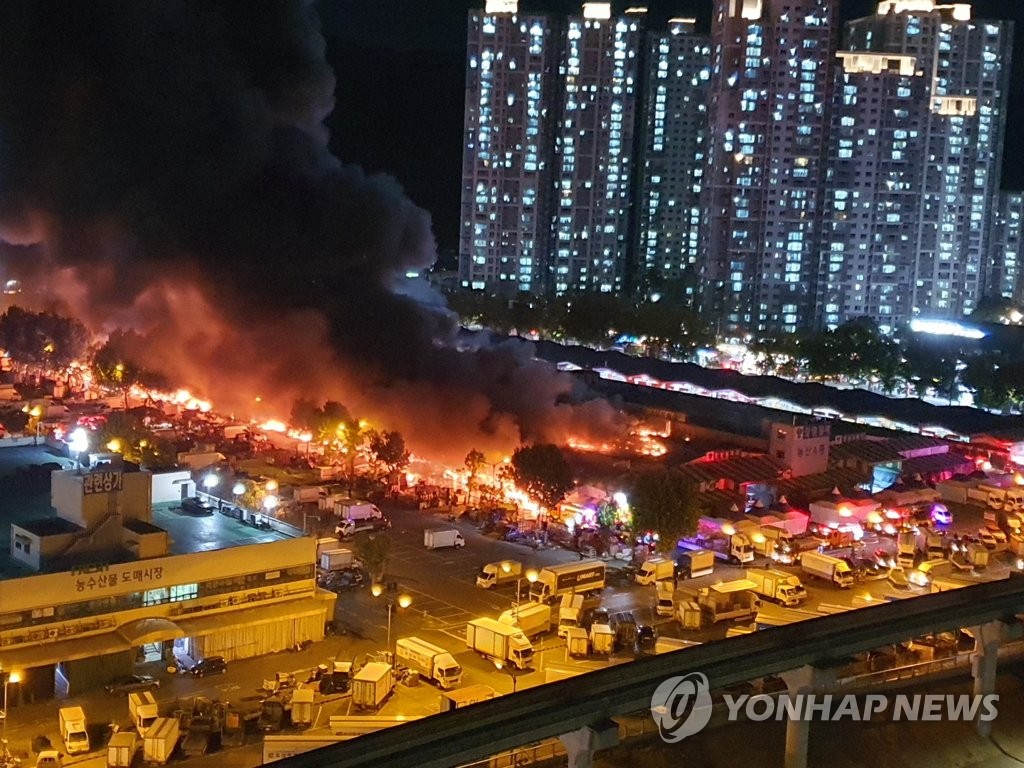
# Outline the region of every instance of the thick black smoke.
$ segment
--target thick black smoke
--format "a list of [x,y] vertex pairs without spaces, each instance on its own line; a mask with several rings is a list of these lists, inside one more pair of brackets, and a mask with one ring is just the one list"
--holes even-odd
[[[243,408],[244,379],[259,380],[251,388],[290,395],[336,396],[335,388],[416,433],[426,425],[470,443],[479,434],[557,438],[586,424],[613,424],[611,411],[595,403],[582,410],[567,406],[573,386],[530,359],[527,350],[505,345],[466,353],[455,350],[457,325],[442,303],[411,296],[402,289],[405,272],[430,266],[436,256],[429,218],[387,177],[369,177],[331,156],[322,122],[332,109],[335,83],[313,5],[297,0],[118,0],[7,2],[0,4],[0,233],[8,243],[36,243],[36,285],[50,285],[52,295],[100,326],[129,325],[149,335],[149,362],[171,373],[192,378],[219,402]],[[310,307],[327,314],[327,327],[307,313]]]

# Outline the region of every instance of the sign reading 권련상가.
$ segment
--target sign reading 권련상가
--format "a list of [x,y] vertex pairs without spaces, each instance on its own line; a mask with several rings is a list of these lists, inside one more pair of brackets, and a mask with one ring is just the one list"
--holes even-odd
[[91,472],[83,475],[83,493],[86,495],[101,493],[118,492],[123,490],[123,473],[114,471],[101,471],[97,472]]

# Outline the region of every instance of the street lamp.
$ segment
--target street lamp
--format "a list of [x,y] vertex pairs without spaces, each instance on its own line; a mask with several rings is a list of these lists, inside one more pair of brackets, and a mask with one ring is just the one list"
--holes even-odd
[[219,484],[219,477],[215,473],[211,472],[206,475],[203,480],[203,485],[209,492]]
[[0,736],[2,740],[5,761],[5,765],[9,756],[6,734],[7,726],[7,722],[9,717],[8,700],[8,685],[11,683],[18,684],[21,680],[20,675],[13,671],[6,674],[4,678],[3,689],[3,708],[4,714],[2,728],[2,736]]
[[[524,576],[520,576],[517,580],[517,596],[515,610],[515,618],[518,623],[519,611],[519,606],[521,602],[521,583]],[[525,574],[525,577],[529,584],[533,584],[539,577],[539,572],[535,569],[528,569]],[[505,564],[503,563],[501,568],[505,569]],[[509,566],[509,570],[511,570],[511,566]]]
[[68,442],[69,449],[76,458],[76,462],[79,470],[82,468],[81,459],[81,455],[87,451],[89,447],[89,433],[83,428],[79,427],[70,434],[70,438]]
[[374,583],[371,588],[371,592],[374,597],[378,597],[385,596],[387,608],[387,650],[390,657],[391,653],[391,640],[392,612],[396,604],[400,608],[408,608],[412,603],[412,597],[405,592],[396,596],[397,586],[390,585],[386,588],[381,583]]
[[243,495],[246,491],[246,487],[244,483],[240,482],[236,482],[233,487],[232,490],[233,495],[238,496]]

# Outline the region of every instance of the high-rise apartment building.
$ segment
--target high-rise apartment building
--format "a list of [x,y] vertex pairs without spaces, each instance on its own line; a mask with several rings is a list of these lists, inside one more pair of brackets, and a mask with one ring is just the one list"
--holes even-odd
[[[988,237],[997,208],[1012,33],[1012,23],[974,20],[970,5],[961,3],[940,5],[931,0],[881,0],[875,15],[847,23],[843,48],[851,54],[874,54],[885,71],[871,77],[852,71],[837,95],[837,111],[851,123],[831,143],[837,174],[826,214],[832,226],[822,256],[838,268],[818,304],[827,326],[867,314],[889,329],[912,317],[954,317],[971,313],[986,290],[990,274]],[[844,69],[858,61],[857,57],[844,55]],[[876,101],[879,109],[863,109],[864,102]]]
[[578,292],[620,292],[625,286],[629,248],[629,224],[633,195],[634,136],[640,88],[640,50],[644,17],[640,11],[613,18],[610,3],[584,2],[581,15],[568,18],[560,63],[560,114],[555,139],[556,156],[552,267],[551,278],[555,294]]
[[822,195],[834,48],[835,0],[715,0],[712,21],[712,64],[709,106],[710,138],[703,199],[702,279],[705,308],[717,314],[733,329],[791,331],[812,321],[818,265],[818,216]]
[[1017,191],[1004,191],[999,194],[999,200],[989,244],[991,270],[986,295],[990,297],[999,297],[1012,300],[1018,306],[1024,299],[1024,236],[1024,193]]
[[459,277],[462,288],[510,295],[520,291],[535,292],[544,291],[551,234],[551,198],[553,187],[553,133],[558,112],[557,90],[560,37],[557,21],[543,15],[519,15],[517,0],[488,0],[485,10],[469,12]]
[[677,18],[669,20],[668,31],[648,34],[644,89],[643,138],[637,215],[637,246],[638,272],[636,284],[675,304],[693,304],[698,295],[699,277],[700,194],[702,189],[708,137],[707,98],[710,75],[710,38],[695,33],[695,19]]

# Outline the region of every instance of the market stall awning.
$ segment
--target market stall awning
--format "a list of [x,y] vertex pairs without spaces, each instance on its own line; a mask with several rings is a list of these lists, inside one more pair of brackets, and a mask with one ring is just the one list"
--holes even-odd
[[141,619],[121,625],[116,631],[132,646],[137,647],[149,643],[161,642],[185,637],[183,630],[175,623],[167,619],[154,617]]

